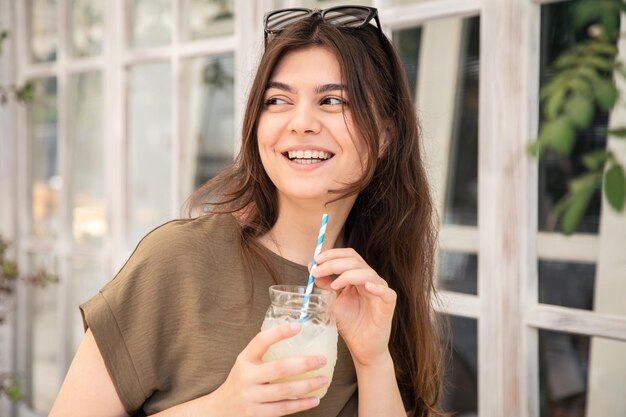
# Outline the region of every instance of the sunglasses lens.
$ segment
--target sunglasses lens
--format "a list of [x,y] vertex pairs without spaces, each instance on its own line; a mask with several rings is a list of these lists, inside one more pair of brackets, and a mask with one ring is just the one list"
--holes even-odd
[[362,26],[369,21],[370,13],[368,9],[357,7],[343,7],[327,10],[324,14],[324,19],[329,23],[343,27],[353,27],[357,28]]
[[288,10],[284,11],[278,11],[268,16],[266,24],[266,31],[271,32],[277,32],[282,30],[289,25],[310,15],[310,11],[306,10]]

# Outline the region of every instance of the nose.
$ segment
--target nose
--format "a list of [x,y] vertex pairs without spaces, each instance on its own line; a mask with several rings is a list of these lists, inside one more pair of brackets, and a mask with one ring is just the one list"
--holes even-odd
[[311,105],[306,104],[302,104],[295,106],[292,117],[289,122],[287,127],[292,133],[299,134],[317,134],[321,129],[321,124],[317,117],[315,110]]

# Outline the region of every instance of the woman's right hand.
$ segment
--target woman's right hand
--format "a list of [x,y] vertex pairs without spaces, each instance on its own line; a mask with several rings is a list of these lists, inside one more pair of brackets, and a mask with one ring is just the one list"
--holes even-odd
[[327,359],[322,356],[306,356],[290,358],[264,363],[261,358],[273,344],[296,335],[302,329],[299,323],[286,323],[258,333],[239,355],[225,382],[209,396],[219,415],[267,417],[283,416],[315,407],[319,404],[319,397],[306,397],[306,395],[321,388],[329,383],[328,378],[322,375],[304,379],[281,382],[270,384],[270,382],[318,369],[325,365]]

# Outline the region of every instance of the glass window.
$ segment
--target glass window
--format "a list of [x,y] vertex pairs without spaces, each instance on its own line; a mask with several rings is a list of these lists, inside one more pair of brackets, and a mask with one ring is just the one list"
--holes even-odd
[[[26,354],[30,356],[31,373],[28,377],[28,386],[27,393],[30,393],[30,405],[37,411],[46,415],[50,409],[58,391],[60,378],[58,365],[60,358],[60,343],[58,327],[58,285],[49,285],[42,288],[31,284],[29,288],[30,312],[30,319],[27,325],[30,333],[30,351]],[[43,268],[49,272],[56,273],[57,260],[51,255],[29,255],[29,269],[32,274]]]
[[182,13],[184,17],[181,23],[182,36],[184,40],[196,40],[215,36],[232,34],[234,31],[234,0],[183,0],[182,5]]
[[448,251],[441,251],[438,280],[438,285],[439,289],[464,293],[477,295],[477,284],[478,258],[476,254]]
[[27,18],[30,59],[35,63],[55,61],[57,57],[58,39],[56,14],[57,12],[57,0],[28,0],[27,7]]
[[457,417],[476,417],[478,408],[478,380],[477,323],[475,319],[453,316],[449,316],[451,339],[448,344],[447,356],[444,371],[444,390],[442,406],[444,411],[452,413]]
[[557,305],[579,309],[592,310],[594,299],[595,270],[596,270],[595,264],[539,260],[538,265],[539,293],[539,302],[541,303]]
[[100,243],[107,229],[105,206],[104,173],[104,148],[102,119],[103,113],[102,80],[101,72],[92,72],[72,75],[69,82],[69,113],[70,117],[69,138],[71,157],[71,174],[70,181],[72,234],[76,242],[85,243],[91,242]]
[[41,238],[55,237],[59,230],[59,201],[62,184],[58,166],[58,126],[57,103],[57,78],[45,78],[33,81],[33,100],[29,108],[28,139],[29,167],[28,176],[31,202],[31,234]]
[[185,196],[214,176],[233,159],[234,147],[234,57],[230,54],[225,56],[193,58],[183,61],[182,67],[183,77],[182,97],[185,97],[181,113],[183,117],[182,123],[183,137],[187,146],[186,161],[181,165]]
[[169,218],[171,189],[171,110],[170,66],[167,62],[134,66],[130,72],[128,146],[128,197],[129,243],[132,247],[149,231]]
[[[419,28],[402,29],[393,33],[394,42],[400,54],[416,104],[426,142],[431,143],[426,147],[428,162],[431,169],[447,165],[446,178],[438,179],[436,173],[431,176],[435,185],[445,196],[444,223],[477,226],[478,172],[479,46],[480,24],[479,16],[462,19],[455,18],[430,21]],[[447,158],[446,162],[437,158]]]
[[167,45],[171,42],[173,22],[172,15],[172,0],[131,0],[130,5],[129,19],[130,29],[129,33],[130,35],[129,43],[132,48],[143,48]]
[[70,11],[70,26],[71,54],[75,57],[84,57],[98,55],[102,53],[104,32],[103,11],[104,4],[103,0],[71,0],[69,9]]
[[626,385],[626,363],[623,359],[626,355],[626,343],[602,338],[585,336],[548,330],[539,330],[540,385],[540,417],[563,416],[581,416],[593,417],[626,415],[626,397],[623,390]]
[[[581,162],[581,155],[593,150],[606,148],[606,136],[601,133],[608,123],[608,113],[596,107],[594,120],[591,127],[585,131],[578,132],[575,145],[570,156],[566,157],[554,152],[547,152],[544,159],[539,162],[539,196],[538,200],[539,220],[539,231],[560,231],[560,222],[553,217],[552,211],[557,202],[567,193],[569,180],[581,174],[584,168]],[[542,86],[551,78],[552,72],[550,67],[558,55],[588,36],[586,30],[575,32],[571,25],[571,2],[560,2],[543,5],[541,11],[540,82]],[[596,192],[592,198],[589,205],[578,226],[576,232],[589,233],[598,233],[601,201],[600,193]],[[543,121],[543,109],[540,109],[540,117]]]
[[81,315],[78,306],[82,303],[93,297],[104,284],[106,280],[105,274],[103,266],[100,262],[86,258],[73,258],[69,263],[68,276],[64,277],[72,285],[68,285],[68,309],[67,328],[70,329],[68,333],[69,339],[66,344],[69,351],[66,353],[68,358],[73,358],[84,336],[84,329]]

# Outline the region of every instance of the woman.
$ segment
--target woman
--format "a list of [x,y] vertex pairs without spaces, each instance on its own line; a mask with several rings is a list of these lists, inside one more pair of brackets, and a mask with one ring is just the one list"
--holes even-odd
[[[435,235],[429,190],[420,157],[418,128],[401,63],[380,27],[375,9],[361,6],[343,6],[319,11],[289,9],[268,13],[265,20],[266,46],[251,90],[244,119],[241,150],[233,165],[196,192],[190,200],[192,207],[202,207],[205,213],[197,218],[166,223],[144,238],[121,271],[99,294],[81,306],[87,331],[50,416],[84,415],[113,416],[153,414],[161,416],[280,416],[296,413],[300,416],[429,416],[436,413],[440,389],[440,357],[431,305]],[[316,259],[316,285],[337,292],[335,311],[340,337],[335,375],[323,400],[307,395],[330,383],[323,376],[273,384],[269,382],[323,367],[325,357],[300,357],[263,364],[261,358],[271,345],[298,333],[300,325],[286,325],[258,332],[269,302],[267,288],[274,283],[305,284],[322,213],[329,213],[325,250]]]

